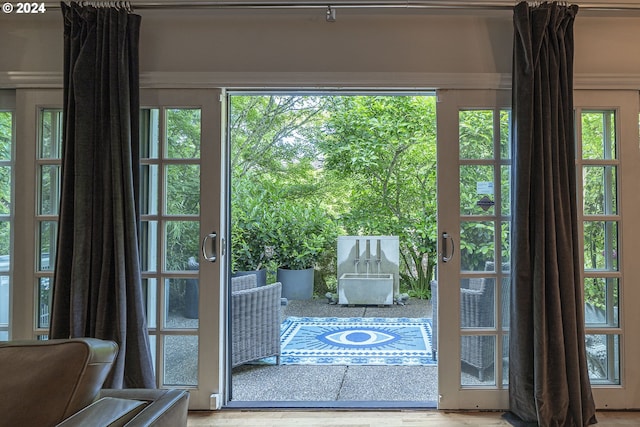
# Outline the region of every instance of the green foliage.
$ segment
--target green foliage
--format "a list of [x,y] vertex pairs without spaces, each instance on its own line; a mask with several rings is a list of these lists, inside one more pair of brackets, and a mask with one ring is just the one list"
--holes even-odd
[[[459,112],[459,141],[460,159],[473,160],[460,166],[460,215],[471,216],[494,215],[499,206],[492,206],[485,209],[478,205],[478,201],[485,197],[492,201],[496,200],[496,191],[501,190],[500,214],[504,217],[510,215],[510,176],[511,170],[509,166],[502,166],[498,174],[500,181],[496,183],[496,173],[495,166],[475,161],[480,160],[507,159],[510,155],[509,126],[510,115],[508,111],[500,111],[498,118],[500,123],[499,148],[500,152],[496,153],[494,143],[494,124],[496,112],[490,109],[479,109],[477,110],[464,110]],[[502,260],[510,260],[510,229],[506,221],[499,230],[495,230],[496,224],[492,221],[465,220],[461,224],[460,247],[461,269],[465,271],[484,271],[487,262],[495,262],[499,249]],[[493,183],[493,190],[486,193],[478,193],[478,183]],[[496,248],[496,232],[500,233],[499,239],[500,249]]]
[[337,234],[332,216],[334,196],[318,165],[318,151],[314,142],[314,133],[321,127],[327,98],[299,96],[231,96],[230,126],[232,173],[232,210],[231,214],[232,234],[232,271],[256,269],[265,265],[271,274],[279,266],[291,266],[316,267],[322,276],[318,282],[327,283],[326,276],[333,273],[327,267],[331,262],[318,263],[332,254],[335,258],[335,245]]
[[275,254],[279,267],[296,270],[314,267],[324,252],[331,251],[337,241],[338,233],[338,228],[322,207],[311,204],[302,204],[298,202],[288,200],[284,200],[278,205],[274,215],[277,231]]
[[[11,160],[12,156],[13,132],[12,122],[13,116],[11,112],[5,111],[0,111],[0,160]],[[5,215],[10,215],[12,207],[12,199],[11,166],[0,166],[0,214]],[[0,255],[10,255],[10,223],[7,221],[0,221]]]
[[435,102],[434,97],[414,96],[232,96],[230,110],[232,161],[232,254],[234,270],[243,263],[254,268],[263,257],[265,247],[274,247],[273,263],[292,268],[315,267],[321,274],[323,290],[335,287],[335,253],[338,234],[398,235],[400,239],[404,286],[411,288],[416,296],[427,297],[436,261]]
[[[189,164],[188,159],[197,159],[200,155],[201,114],[199,109],[172,109],[166,111],[167,131],[167,158],[187,160],[179,164],[170,164],[165,168],[167,189],[166,194],[166,213],[170,215],[193,216],[194,220],[173,221],[167,222],[166,229],[167,236],[166,247],[166,269],[172,271],[186,270],[189,257],[198,257],[200,236],[199,225],[196,217],[200,212],[200,169],[198,164]],[[182,283],[174,279],[171,283],[172,288],[182,288]]]
[[267,266],[267,262],[273,257],[273,250],[277,236],[276,225],[274,219],[273,205],[267,188],[258,181],[254,182],[247,180],[236,180],[234,184],[234,190],[232,196],[232,217],[231,221],[232,229],[232,272],[258,270]]
[[171,109],[166,111],[167,129],[167,158],[181,159],[200,158],[201,131],[201,113],[200,109]]
[[348,234],[395,235],[400,238],[401,274],[403,286],[408,287],[416,297],[429,297],[430,285],[436,260],[437,234],[435,186],[436,162],[435,101],[434,97],[416,96],[365,96],[361,97],[331,97],[331,107],[327,115],[327,121],[318,140],[318,145],[324,156],[327,176],[333,174],[340,179],[347,181],[341,207],[341,221]]
[[253,176],[249,179],[235,181],[233,186],[232,207],[232,271],[253,270],[266,266],[296,269],[303,269],[317,266],[318,259],[325,253],[335,253],[334,247],[338,234],[338,228],[327,212],[327,208],[310,196],[302,197],[307,191],[294,184],[274,183],[263,176]]
[[275,179],[290,180],[292,172],[303,172],[307,169],[303,163],[316,160],[316,150],[309,133],[321,126],[327,98],[315,96],[239,96],[231,96],[230,117],[229,121],[232,153],[231,162],[233,179],[241,179],[249,172],[264,173]]

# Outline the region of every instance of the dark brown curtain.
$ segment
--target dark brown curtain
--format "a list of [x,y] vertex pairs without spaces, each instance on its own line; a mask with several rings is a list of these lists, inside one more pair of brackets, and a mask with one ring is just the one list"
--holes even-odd
[[64,34],[64,115],[61,194],[59,224],[50,334],[51,338],[92,337],[116,341],[121,348],[105,387],[120,388],[155,387],[143,302],[138,249],[138,227],[139,123],[138,40],[141,17],[117,8],[80,7],[77,3],[63,4]]
[[573,26],[578,7],[574,5],[565,6],[554,3],[543,3],[533,7],[522,1],[514,9],[513,114],[514,136],[514,208],[512,246],[513,277],[510,332],[510,411],[522,420],[544,426],[585,426],[596,422],[585,351],[584,314],[581,291],[576,193],[574,119],[573,104]]

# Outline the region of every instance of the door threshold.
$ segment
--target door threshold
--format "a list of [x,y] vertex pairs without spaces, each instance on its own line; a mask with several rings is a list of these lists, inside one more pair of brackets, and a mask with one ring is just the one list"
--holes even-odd
[[248,410],[269,409],[324,409],[367,410],[422,410],[426,409],[437,410],[437,403],[434,401],[336,401],[231,401],[222,408],[225,409],[244,409]]

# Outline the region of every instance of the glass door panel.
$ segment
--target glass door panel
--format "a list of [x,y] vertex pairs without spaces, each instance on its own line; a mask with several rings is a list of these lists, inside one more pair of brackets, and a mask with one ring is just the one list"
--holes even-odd
[[198,265],[199,251],[200,184],[199,179],[200,158],[199,153],[201,126],[201,109],[159,108],[141,108],[141,122],[145,128],[141,130],[142,174],[142,225],[144,239],[141,245],[141,255],[147,294],[147,314],[156,362],[156,374],[159,386],[198,386],[198,294],[192,295],[186,291],[189,283],[198,282],[198,269],[189,269],[190,265]]
[[633,306],[640,297],[640,272],[632,265],[639,256],[637,238],[640,234],[640,200],[637,184],[640,180],[640,153],[638,149],[638,91],[575,91],[574,98],[576,129],[578,216],[581,226],[582,262],[587,364],[597,408],[616,409],[636,407],[640,406],[640,394],[635,386],[640,376],[640,369],[635,361],[640,350],[639,332],[640,312]]
[[36,151],[37,155],[36,160],[37,199],[36,212],[37,229],[36,284],[36,336],[42,340],[48,338],[49,318],[51,303],[51,294],[53,287],[54,269],[57,241],[61,174],[63,113],[61,108],[40,108],[39,113],[39,125]]
[[[504,370],[500,369],[507,359],[496,357],[497,349],[502,348],[502,334],[503,318],[508,315],[508,305],[502,295],[508,290],[495,284],[500,282],[508,288],[508,276],[510,256],[508,249],[508,235],[503,235],[504,225],[509,225],[509,219],[502,211],[509,212],[509,199],[503,198],[503,190],[510,188],[510,177],[507,173],[510,161],[508,154],[501,152],[508,147],[504,142],[509,140],[510,116],[508,111],[495,107],[463,107],[459,112],[459,143],[461,148],[459,156],[460,208],[460,284],[461,346],[460,353],[461,369],[460,386],[494,385],[503,383]],[[462,147],[475,147],[468,150]]]
[[508,333],[510,270],[510,125],[509,94],[490,91],[446,91],[439,95],[438,116],[438,224],[439,234],[443,237],[437,274],[439,319],[438,343],[440,408],[470,408],[503,409],[508,407],[506,387],[508,383]]
[[588,369],[592,385],[621,385],[621,330],[619,321],[620,303],[620,288],[622,273],[619,261],[621,255],[619,234],[621,219],[618,206],[620,161],[619,151],[619,107],[600,108],[576,107],[577,124],[578,184],[582,201],[581,205],[583,257],[584,297],[585,322],[587,331],[585,339]]
[[191,390],[190,409],[211,409],[217,405],[213,396],[219,393],[222,364],[220,358],[220,313],[224,310],[220,305],[219,266],[205,261],[201,252],[203,238],[215,230],[220,230],[220,211],[221,141],[216,144],[215,131],[221,120],[219,91],[187,91],[143,91],[140,122],[141,126],[141,255],[149,331],[158,385],[164,388],[185,388]]

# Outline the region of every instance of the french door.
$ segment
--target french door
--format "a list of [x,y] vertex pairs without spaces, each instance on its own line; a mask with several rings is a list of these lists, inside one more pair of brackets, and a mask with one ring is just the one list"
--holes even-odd
[[[439,315],[438,352],[440,409],[508,409],[510,251],[511,213],[510,93],[490,91],[443,91],[438,93],[438,229],[440,241],[437,280]],[[639,314],[631,305],[640,298],[638,284],[640,271],[631,264],[640,254],[634,237],[639,235],[640,198],[635,187],[640,180],[638,141],[638,93],[633,91],[576,91],[574,97],[575,110],[578,200],[582,252],[587,361],[597,407],[611,409],[631,408],[640,406],[640,393],[634,386],[640,379],[640,369],[633,360],[640,350],[638,337]]]
[[[223,403],[227,362],[224,348],[227,310],[225,300],[227,209],[227,176],[223,121],[224,113],[219,90],[143,90],[141,94],[142,178],[142,262],[151,340],[159,386],[190,389],[192,409],[218,409]],[[508,305],[510,274],[510,92],[487,91],[439,91],[438,96],[438,233],[440,242],[437,275],[439,302],[438,337],[439,409],[508,409]],[[633,386],[640,381],[640,369],[634,358],[640,351],[640,315],[632,306],[640,297],[640,270],[634,266],[640,250],[636,242],[640,232],[640,194],[635,187],[640,180],[638,140],[638,93],[634,91],[575,91],[578,176],[588,358],[591,379],[597,406],[611,409],[640,407],[640,392]],[[14,168],[15,211],[12,234],[20,237],[13,240],[11,303],[5,329],[12,339],[46,338],[48,327],[48,304],[53,275],[50,259],[54,259],[60,162],[61,90],[16,90],[14,127],[16,140]]]
[[578,210],[581,232],[583,287],[585,308],[587,361],[596,407],[603,409],[623,409],[640,407],[640,391],[637,386],[640,381],[640,368],[636,362],[640,349],[640,315],[635,306],[640,297],[640,269],[636,266],[640,248],[637,243],[640,232],[640,195],[636,186],[640,179],[640,153],[638,149],[638,91],[596,91],[574,92],[578,197]]
[[[190,391],[190,407],[194,409],[214,409],[219,407],[223,367],[225,363],[221,337],[225,318],[221,300],[224,259],[224,211],[221,201],[225,193],[222,183],[225,175],[221,123],[223,115],[220,90],[163,90],[141,90],[140,132],[141,174],[140,202],[141,212],[140,251],[146,314],[157,384],[160,388],[182,388]],[[47,339],[57,233],[63,118],[61,90],[25,90],[16,91],[16,134],[21,143],[16,149],[15,190],[21,196],[16,201],[15,235],[20,237],[14,241],[15,264],[13,282],[21,285],[12,287],[12,306],[22,308],[11,312],[9,323],[13,339]]]
[[216,90],[141,90],[141,252],[143,285],[147,299],[147,319],[158,387],[189,389],[191,409],[217,409],[220,405],[219,395],[223,378],[221,368],[225,361],[220,338],[225,312],[221,303],[224,256],[224,210],[221,201],[225,193],[222,184],[225,171],[222,160],[223,145],[221,126],[222,114],[221,91]]
[[509,246],[510,216],[510,93],[491,91],[440,91],[438,95],[438,220],[439,255],[437,274],[438,315],[438,347],[439,409],[508,409],[508,298],[510,250]]

